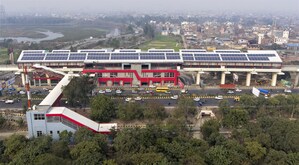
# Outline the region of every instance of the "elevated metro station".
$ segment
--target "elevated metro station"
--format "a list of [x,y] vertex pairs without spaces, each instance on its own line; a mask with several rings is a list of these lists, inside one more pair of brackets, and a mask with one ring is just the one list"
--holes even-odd
[[[97,80],[99,86],[146,86],[153,85],[162,86],[170,84],[174,85],[178,85],[181,75],[190,73],[194,76],[194,80],[193,84],[200,85],[202,81],[202,76],[206,73],[214,73],[220,78],[213,81],[217,85],[226,84],[232,75],[241,75],[245,77],[244,86],[250,86],[252,82],[252,75],[263,74],[267,74],[271,80],[269,85],[273,86],[277,86],[277,79],[278,75],[283,75],[282,68],[282,61],[276,51],[270,50],[250,50],[247,52],[242,52],[238,50],[216,50],[209,52],[203,49],[182,49],[177,52],[171,49],[150,49],[147,51],[142,51],[139,49],[119,49],[115,50],[101,49],[90,49],[86,50],[79,50],[76,52],[71,52],[68,50],[54,50],[50,52],[43,50],[23,50],[20,55],[17,64],[20,71],[25,65],[30,69],[34,64],[38,64],[42,66],[47,66],[63,72],[83,73],[93,75]],[[32,77],[31,85],[40,86],[45,85],[50,86],[59,82],[63,78],[56,73],[34,70]],[[25,78],[22,73],[22,83],[25,84]]]

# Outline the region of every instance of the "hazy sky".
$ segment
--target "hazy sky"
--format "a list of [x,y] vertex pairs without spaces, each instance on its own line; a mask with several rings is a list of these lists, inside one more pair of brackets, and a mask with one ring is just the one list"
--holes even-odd
[[264,11],[269,12],[269,11],[273,12],[294,13],[299,14],[299,0],[0,0],[8,13],[25,12],[37,12],[48,11],[60,12],[67,11],[65,12],[83,11],[98,12],[98,13],[110,11],[133,11],[139,12],[146,11],[157,11],[172,12],[177,11],[181,12],[209,10],[222,11],[243,11],[241,10],[254,12],[256,11],[260,12]]

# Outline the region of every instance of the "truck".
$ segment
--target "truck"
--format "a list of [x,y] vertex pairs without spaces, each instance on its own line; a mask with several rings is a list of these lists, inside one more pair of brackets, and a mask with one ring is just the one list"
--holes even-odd
[[262,93],[265,97],[266,98],[270,97],[270,93],[269,90],[264,89],[260,88],[257,90],[259,90],[261,95]]

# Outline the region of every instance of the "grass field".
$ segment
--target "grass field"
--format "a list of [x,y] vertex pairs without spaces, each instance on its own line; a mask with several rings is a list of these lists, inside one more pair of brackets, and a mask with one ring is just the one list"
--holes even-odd
[[1,48],[0,51],[0,64],[2,64],[6,62],[9,58],[9,56],[7,54],[7,49],[5,48]]
[[158,35],[151,41],[145,43],[139,46],[139,48],[143,50],[147,50],[152,48],[161,49],[175,49],[173,50],[177,51],[183,47],[181,43],[181,39],[182,40],[180,36],[166,36]]

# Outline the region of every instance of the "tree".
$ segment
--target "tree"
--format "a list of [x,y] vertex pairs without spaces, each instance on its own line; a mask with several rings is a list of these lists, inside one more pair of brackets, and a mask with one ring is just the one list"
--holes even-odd
[[71,140],[71,136],[72,138],[73,134],[72,132],[67,132],[69,131],[66,130],[62,131],[59,135],[60,142],[61,141],[66,142],[68,144]]
[[91,91],[92,91],[94,87],[93,80],[91,79],[87,76],[83,76],[79,77],[76,77],[72,79],[68,86],[64,87],[63,92],[63,93],[67,98],[68,104],[71,106],[86,106],[87,103],[89,103],[89,97],[87,97],[91,95]]
[[286,163],[287,159],[287,155],[286,153],[282,151],[278,151],[271,149],[270,150],[267,154],[265,158],[264,163],[266,165],[283,165],[288,163]]
[[196,111],[196,107],[193,100],[188,98],[183,98],[181,99],[180,99],[177,106],[175,110],[174,116],[180,118],[178,117],[183,117],[187,122],[188,117],[191,116],[193,117],[195,115]]
[[220,125],[220,124],[217,120],[211,119],[213,120],[209,120],[204,123],[200,129],[204,139],[207,140],[208,140],[211,134],[215,133],[219,133]]
[[95,120],[102,122],[108,122],[112,119],[116,117],[116,110],[114,102],[109,98],[106,96],[102,95],[98,95],[98,96],[92,99],[91,104],[91,117],[94,121]]
[[105,156],[102,152],[101,154],[101,150],[100,146],[98,146],[97,142],[90,140],[92,141],[83,141],[79,143],[72,149],[70,153],[73,160],[74,160],[73,163],[76,164],[80,165],[83,164],[101,164],[101,163],[105,158]]
[[220,113],[221,111],[222,117],[226,115],[226,113],[227,115],[230,110],[231,110],[230,106],[230,102],[229,104],[228,100],[221,100],[218,106],[219,108]]
[[6,139],[4,142],[4,144],[6,148],[4,154],[10,158],[10,159],[14,158],[14,156],[27,145],[27,140],[24,136],[20,135],[15,135],[15,134],[11,136],[9,137],[11,138]]
[[51,149],[50,149],[52,154],[58,157],[65,158],[70,158],[70,150],[68,146],[68,143],[65,141],[57,141],[53,143],[51,147]]
[[143,115],[145,119],[154,120],[156,123],[156,120],[161,120],[165,118],[167,114],[166,114],[164,106],[158,103],[154,102],[148,102],[145,107],[143,111]]
[[206,160],[209,165],[228,165],[232,163],[232,162],[229,158],[229,151],[225,148],[222,146],[215,146],[213,147],[212,147],[206,152],[207,160]]
[[237,109],[233,109],[231,110],[230,110],[228,114],[224,116],[223,123],[225,126],[230,127],[237,127],[247,124],[248,120],[249,120],[249,116],[247,111],[245,110]]
[[74,140],[76,144],[81,143],[79,142],[87,141],[91,140],[94,136],[94,133],[90,130],[86,129],[88,128],[80,127],[74,134]]
[[155,31],[154,27],[149,24],[145,24],[143,27],[143,31],[145,36],[151,39],[153,39],[155,36]]
[[1,114],[0,117],[0,127],[2,127],[6,120]]
[[47,153],[45,154],[39,155],[33,160],[35,161],[33,161],[35,165],[46,165],[61,164],[66,165],[71,164],[70,161],[65,160],[60,157]]
[[266,148],[262,147],[259,143],[255,141],[250,141],[252,142],[245,142],[246,149],[252,163],[255,164],[260,160],[266,155]]
[[139,119],[143,119],[143,116],[144,106],[138,103],[127,103],[125,104],[121,104],[118,106],[117,117],[122,120],[127,121]]

